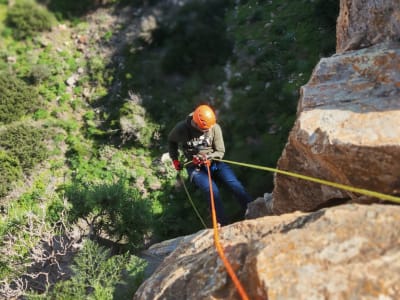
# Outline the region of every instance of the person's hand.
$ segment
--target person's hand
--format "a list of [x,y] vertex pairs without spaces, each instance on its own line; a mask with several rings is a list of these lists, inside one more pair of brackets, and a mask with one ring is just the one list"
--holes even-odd
[[199,156],[198,155],[194,155],[192,161],[193,164],[198,166],[202,164],[203,162]]
[[182,166],[179,160],[173,160],[173,164],[175,169],[178,171],[182,170]]

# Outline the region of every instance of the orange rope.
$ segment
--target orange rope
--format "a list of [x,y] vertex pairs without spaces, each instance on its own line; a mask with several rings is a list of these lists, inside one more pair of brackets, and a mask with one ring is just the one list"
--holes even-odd
[[205,165],[207,166],[208,176],[210,189],[211,203],[212,220],[213,226],[214,240],[215,246],[220,257],[238,292],[243,300],[249,300],[249,298],[241,283],[237,277],[231,265],[226,257],[223,249],[221,244],[220,244],[218,228],[216,216],[215,206],[212,187],[212,183],[210,169],[210,162],[206,161]]

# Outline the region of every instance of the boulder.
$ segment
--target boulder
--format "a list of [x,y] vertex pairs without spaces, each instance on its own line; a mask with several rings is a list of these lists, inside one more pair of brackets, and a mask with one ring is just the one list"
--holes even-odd
[[359,49],[387,41],[400,41],[400,1],[396,0],[376,0],[372,1],[358,0],[340,0],[340,13],[337,22],[337,39],[336,48],[337,52]]
[[[379,44],[362,50],[350,51],[320,60],[307,84],[301,88],[301,95],[298,106],[298,116],[278,163],[280,169],[355,187],[392,195],[400,195],[400,57],[400,42],[389,42]],[[378,200],[370,197],[279,174],[274,177],[273,204],[273,213],[280,214],[297,210],[310,211],[333,204],[348,201],[369,202]]]
[[[400,221],[400,206],[378,204],[368,205],[351,204],[327,208],[311,213],[298,212],[277,216],[270,216],[237,223],[221,228],[220,239],[226,255],[250,299],[255,300],[294,299],[298,300],[323,299],[398,299],[400,292],[400,231],[396,229]],[[176,248],[159,266],[153,275],[142,284],[134,295],[134,300],[216,299],[240,299],[236,289],[214,247],[212,230],[204,230],[183,240]]]

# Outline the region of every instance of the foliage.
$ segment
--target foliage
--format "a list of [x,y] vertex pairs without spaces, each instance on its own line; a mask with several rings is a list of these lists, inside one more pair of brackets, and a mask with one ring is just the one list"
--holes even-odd
[[7,34],[4,31],[4,25],[5,27],[4,21],[6,17],[7,8],[8,4],[8,0],[1,0],[0,3],[0,40],[2,35],[3,37]]
[[145,234],[148,234],[151,225],[150,204],[147,200],[142,198],[139,192],[135,189],[129,187],[128,182],[120,178],[116,183],[102,183],[88,186],[76,183],[66,187],[65,194],[72,205],[70,213],[71,217],[71,221],[75,221],[79,218],[85,218],[94,230],[94,234],[106,233],[110,236],[119,240],[126,238],[131,249],[137,249],[143,247]]
[[53,225],[63,219],[63,213],[65,212],[66,208],[64,205],[63,201],[58,197],[54,197],[54,198],[49,201],[48,200],[46,211],[46,222]]
[[33,118],[35,120],[45,119],[49,117],[49,112],[47,110],[43,109],[39,109],[34,113]]
[[44,64],[37,64],[32,66],[30,75],[32,82],[36,84],[41,83],[48,79],[52,74],[51,68],[48,65]]
[[43,161],[48,157],[47,148],[45,142],[47,135],[46,130],[23,123],[19,124],[14,124],[7,127],[7,130],[0,132],[0,147],[6,150],[9,155],[16,158],[24,171],[29,171],[39,163]]
[[6,282],[18,277],[27,272],[26,266],[31,266],[34,262],[33,253],[32,249],[36,246],[40,239],[49,233],[50,229],[44,220],[44,211],[41,207],[40,201],[44,193],[44,187],[40,182],[36,182],[31,190],[24,193],[17,199],[7,205],[7,214],[2,216],[0,223],[0,237],[1,243],[0,254],[0,275],[3,280],[2,283]]
[[150,146],[155,135],[157,131],[157,125],[152,122],[148,118],[145,109],[137,103],[131,100],[127,100],[123,105],[120,110],[120,117],[119,122],[121,130],[121,138],[123,143],[131,141],[135,141],[138,145],[146,147]]
[[[140,0],[131,1],[133,0],[101,0],[103,1],[95,0],[67,1],[62,0],[37,0],[37,2],[44,4],[56,15],[59,20],[70,19],[78,22],[79,18],[90,12],[92,10],[97,8],[101,6],[119,3],[124,4],[136,4],[134,3]],[[158,0],[145,0],[152,3]]]
[[[249,0],[237,7],[237,11],[231,11],[226,19],[231,29],[230,33],[235,41],[236,51],[231,60],[231,70],[232,74],[229,83],[232,93],[231,105],[229,110],[222,110],[221,117],[226,129],[226,143],[233,145],[234,149],[229,152],[231,158],[240,161],[249,161],[253,163],[274,166],[287,140],[287,136],[294,122],[300,87],[306,83],[314,66],[321,56],[334,53],[335,47],[335,22],[338,12],[338,2],[321,0],[309,2],[305,6],[302,1],[273,1],[265,2],[260,6],[256,0]],[[252,191],[258,194],[272,189],[272,174],[248,173],[244,174],[239,172],[239,176],[243,176],[245,184]]]
[[[143,100],[141,104],[146,110],[149,118],[160,125],[160,133],[165,137],[169,129],[174,125],[178,118],[184,118],[198,102],[219,101],[212,96],[217,93],[217,83],[222,81],[225,76],[222,66],[232,51],[232,41],[227,37],[224,19],[226,8],[232,1],[219,0],[217,1],[189,1],[176,12],[168,11],[169,17],[163,19],[157,28],[152,33],[152,39],[147,42],[139,40],[127,46],[125,54],[126,60],[125,68],[119,78],[127,98],[129,92],[133,91],[141,96]],[[165,141],[161,140],[160,148]]]
[[40,100],[35,90],[23,81],[19,79],[15,76],[7,72],[0,72],[0,123],[10,123],[18,120],[22,117],[28,114],[33,112],[40,107]]
[[12,188],[12,184],[14,183],[22,177],[22,173],[20,165],[18,160],[10,156],[4,151],[0,151],[0,175],[1,173],[0,182],[0,198],[6,195],[10,192]]
[[44,8],[40,6],[31,0],[20,0],[9,8],[6,21],[8,26],[10,26],[13,30],[13,35],[15,39],[24,39],[30,37],[36,36],[40,32],[46,31],[50,30],[53,23],[52,15]]
[[[46,210],[45,220],[48,224],[55,225],[65,212],[64,201],[68,200],[70,223],[82,218],[87,221],[97,235],[126,243],[135,251],[144,246],[144,237],[153,241],[192,233],[202,227],[176,177],[176,171],[158,160],[166,150],[166,138],[169,130],[199,103],[208,102],[217,109],[219,122],[223,129],[228,159],[273,166],[280,155],[294,121],[299,88],[308,79],[313,67],[321,56],[330,54],[334,49],[334,30],[338,4],[337,0],[291,1],[282,0],[266,1],[247,0],[237,1],[186,1],[178,11],[170,10],[161,0],[112,1],[136,5],[159,3],[166,10],[151,40],[138,40],[126,46],[123,53],[115,51],[118,59],[123,54],[123,64],[112,66],[115,57],[105,60],[75,50],[73,46],[64,49],[42,43],[39,38],[7,42],[7,47],[0,41],[0,69],[9,69],[16,74],[4,73],[0,75],[0,122],[6,124],[0,131],[0,170],[4,176],[0,181],[5,195],[22,174],[47,157],[46,134],[40,127],[12,123],[32,114],[37,123],[49,124],[58,132],[57,149],[62,155],[66,143],[69,151],[50,170],[61,172],[55,180],[64,179],[64,185],[58,189],[66,199],[45,196],[41,187],[26,194],[9,206],[11,217],[1,221],[0,233],[16,234],[26,223],[27,212],[38,213],[38,203]],[[119,271],[121,257],[107,263],[111,256],[96,246],[88,245],[76,266],[74,278],[56,285],[49,295],[56,299],[118,298],[115,288]],[[96,6],[95,0],[72,1],[40,0],[61,19],[79,17]],[[235,168],[236,174],[252,194],[257,195],[272,190],[272,175]],[[15,254],[9,262],[5,258],[0,261],[0,274],[12,274],[19,257],[26,257],[33,242],[21,238],[15,245]],[[190,193],[203,218],[210,224],[208,205],[200,192],[188,183]],[[221,189],[229,214],[235,218],[232,196]],[[74,74],[81,74],[78,68],[84,71],[70,92],[65,80]],[[35,86],[46,105],[41,107],[36,92],[18,78],[24,78]],[[111,27],[100,42],[106,42],[110,35],[117,37],[119,33]],[[86,261],[99,261],[94,265],[97,271],[89,271]],[[104,279],[103,272],[106,265],[113,274]],[[16,57],[16,64],[7,63],[6,57]],[[88,51],[97,46],[90,37]],[[68,35],[65,45],[75,45]]]
[[[194,210],[182,187],[174,191],[167,189],[166,192],[171,194],[169,197],[163,197],[161,201],[162,208],[159,214],[155,214],[155,223],[160,225],[155,227],[155,231],[154,234],[157,239],[163,240],[179,236],[187,235],[202,229],[204,229],[203,225]],[[188,188],[193,202],[201,217],[206,224],[210,228],[212,222],[210,213],[206,199],[202,193],[198,190],[196,190],[186,182],[187,188]]]
[[[225,157],[237,161],[274,166],[286,142],[289,131],[293,125],[300,88],[308,79],[313,67],[321,56],[333,53],[335,46],[335,22],[338,12],[338,2],[333,0],[326,1],[320,0],[309,2],[305,5],[299,1],[265,1],[249,0],[237,2],[237,6],[233,9],[229,1],[201,2],[195,1],[182,6],[181,10],[161,23],[157,30],[153,32],[151,41],[132,44],[127,50],[126,70],[131,75],[120,79],[127,92],[130,88],[141,94],[148,116],[161,124],[161,145],[165,145],[168,133],[178,120],[183,118],[199,103],[208,102],[218,110],[218,119],[223,129],[227,152]],[[239,178],[254,196],[271,191],[273,187],[272,173],[248,172],[240,168],[234,168]],[[213,40],[213,49],[207,49],[210,39],[202,36],[203,29],[210,29],[208,23],[220,29],[221,40],[217,41]],[[217,52],[225,47],[218,42],[233,41],[235,51]],[[207,52],[212,63],[202,60],[201,56]],[[219,60],[212,60],[216,52],[225,66],[219,65]],[[187,54],[195,60],[186,62],[184,57]],[[176,73],[173,77],[167,75],[165,71]],[[165,68],[170,63],[175,69]],[[205,45],[197,45],[197,40]],[[229,94],[223,89],[224,85],[228,90]],[[164,55],[170,51],[171,55]]]
[[[51,299],[112,299],[117,292],[120,299],[126,299],[130,298],[143,279],[145,262],[137,257],[129,255],[129,253],[111,256],[109,250],[101,247],[92,241],[86,240],[83,249],[77,254],[72,267],[73,271],[73,275],[71,279],[57,283],[47,296]],[[121,291],[121,284],[129,286],[129,290],[125,289],[125,293]]]
[[[93,149],[92,148],[92,144],[88,141],[84,139],[81,135],[77,135],[76,132],[69,132],[69,134],[66,140],[67,143],[69,147],[68,151],[66,152],[66,156],[72,161],[83,161],[87,160],[91,157]],[[79,125],[74,122],[69,122],[64,125],[70,126]]]
[[163,70],[169,73],[177,72],[187,75],[197,71],[201,71],[211,66],[218,64],[223,65],[231,53],[232,49],[232,41],[227,38],[224,17],[225,8],[230,1],[225,0],[211,1],[192,1],[185,5],[178,13],[173,22],[166,24],[154,33],[154,43],[165,48],[165,54],[161,63]]

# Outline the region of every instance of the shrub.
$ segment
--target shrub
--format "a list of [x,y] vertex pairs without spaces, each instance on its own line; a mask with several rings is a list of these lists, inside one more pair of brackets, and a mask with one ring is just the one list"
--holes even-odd
[[123,179],[119,179],[117,183],[101,183],[89,185],[76,182],[66,188],[65,194],[72,205],[70,213],[71,221],[75,221],[81,218],[85,218],[94,230],[94,234],[102,232],[106,233],[110,236],[119,240],[125,238],[128,240],[130,248],[135,249],[141,248],[144,244],[144,236],[149,232],[151,225],[151,209],[149,201],[142,199],[140,194],[136,189],[129,187],[127,182]]
[[21,167],[20,166],[18,160],[10,156],[4,151],[0,151],[0,175],[1,173],[0,180],[0,197],[6,196],[11,190],[12,183],[16,182],[22,175]]
[[75,19],[75,21],[80,21],[74,18],[82,16],[90,12],[88,11],[95,8],[98,6],[113,3],[125,1],[131,4],[132,0],[101,0],[103,1],[95,0],[83,0],[77,1],[55,0],[36,0],[40,3],[45,4],[48,8],[50,10],[56,15],[58,19],[68,18],[69,19]]
[[[74,261],[72,268],[74,274],[71,279],[57,283],[49,294],[49,299],[126,299],[131,298],[131,296],[137,288],[144,277],[145,261],[135,256],[132,256],[127,253],[120,255],[111,256],[110,251],[89,240],[86,240],[83,249],[78,253]],[[125,295],[117,285],[121,283],[131,288]],[[118,292],[118,298],[114,297],[116,292]]]
[[128,101],[123,104],[120,110],[120,116],[119,123],[121,131],[121,138],[123,143],[130,142],[134,141],[140,145],[147,147],[151,145],[152,139],[157,130],[157,126],[148,119],[146,110],[142,106],[137,103],[133,101]]
[[40,100],[37,92],[23,81],[19,79],[15,76],[9,73],[5,72],[0,72],[0,123],[10,123],[14,121],[18,120],[23,116],[34,111],[39,108],[40,104]]
[[48,111],[43,109],[38,109],[40,110],[37,110],[33,116],[33,119],[37,120],[44,119],[48,118],[49,117],[49,113]]
[[13,34],[14,38],[19,40],[24,39],[28,37],[32,37],[36,35],[40,32],[50,30],[53,22],[52,16],[46,9],[32,1],[27,0],[23,0],[18,2],[9,9],[7,14],[6,21],[7,25],[13,28]]
[[46,217],[46,221],[50,223],[50,224],[54,224],[58,222],[58,221],[62,219],[62,215],[66,208],[64,206],[62,199],[58,198],[53,198],[50,203],[47,204]]
[[24,171],[30,170],[39,163],[45,160],[48,157],[46,145],[45,146],[46,131],[36,127],[24,124],[17,124],[6,127],[7,129],[0,133],[0,147],[6,150],[9,154],[17,159]]
[[42,64],[39,64],[32,66],[30,73],[30,78],[33,83],[36,84],[43,82],[43,81],[48,79],[51,75],[52,72],[50,67],[48,65]]

